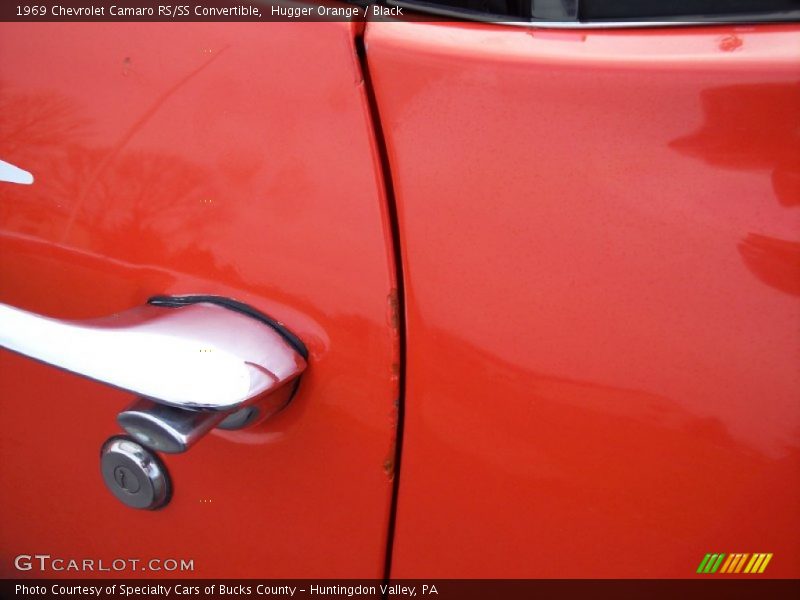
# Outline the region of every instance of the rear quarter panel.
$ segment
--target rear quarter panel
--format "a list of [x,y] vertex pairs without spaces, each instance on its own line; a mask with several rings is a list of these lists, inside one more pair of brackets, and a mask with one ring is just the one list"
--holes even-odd
[[800,576],[800,361],[800,245],[798,143],[800,127],[800,30],[797,26],[717,27],[616,31],[559,31],[448,23],[369,23],[367,30],[368,59],[387,142],[396,193],[405,276],[408,333],[407,402],[393,577],[690,577],[706,552],[773,552],[770,576]]

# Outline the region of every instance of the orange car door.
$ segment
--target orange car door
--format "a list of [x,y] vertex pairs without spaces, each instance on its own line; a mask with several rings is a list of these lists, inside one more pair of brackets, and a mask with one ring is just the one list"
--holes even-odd
[[0,574],[4,577],[118,576],[269,577],[382,577],[393,471],[398,369],[393,259],[381,180],[351,23],[216,23],[3,24],[0,30],[0,154],[4,169],[0,189],[0,302],[57,320],[103,317],[144,305],[154,295],[208,294],[237,300],[282,322],[309,350],[308,366],[291,406],[263,424],[235,431],[214,430],[186,453],[163,456],[175,490],[169,503],[159,511],[136,510],[121,504],[104,486],[97,457],[103,442],[121,431],[114,419],[133,396],[5,351],[0,354],[0,399],[5,425],[0,441]]

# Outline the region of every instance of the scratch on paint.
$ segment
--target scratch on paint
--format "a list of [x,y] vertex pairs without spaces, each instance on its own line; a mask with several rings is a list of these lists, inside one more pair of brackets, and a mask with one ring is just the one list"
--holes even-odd
[[79,212],[86,198],[92,190],[100,177],[118,155],[137,133],[161,108],[166,101],[182,87],[218,59],[230,46],[225,46],[198,67],[190,72],[164,91],[140,117],[135,120],[99,164],[82,189],[72,208],[69,218],[61,238],[61,243],[66,242],[72,230]]

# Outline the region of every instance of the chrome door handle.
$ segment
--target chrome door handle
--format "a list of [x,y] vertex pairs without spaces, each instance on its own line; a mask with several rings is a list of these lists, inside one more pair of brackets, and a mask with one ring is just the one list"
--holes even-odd
[[238,303],[214,297],[201,296],[152,299],[150,303],[109,317],[79,321],[61,321],[0,303],[0,345],[12,351],[94,380],[135,393],[140,399],[119,415],[118,422],[134,437],[151,448],[168,452],[182,452],[208,431],[233,415],[242,423],[248,421],[246,408],[266,403],[265,413],[274,413],[285,405],[294,389],[290,382],[295,381],[306,368],[305,349],[300,342],[278,324]]

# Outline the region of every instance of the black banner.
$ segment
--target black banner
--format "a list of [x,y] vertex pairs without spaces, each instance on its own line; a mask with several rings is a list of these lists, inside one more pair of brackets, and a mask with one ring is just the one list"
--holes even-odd
[[283,0],[50,0],[4,0],[0,5],[0,21],[49,22],[109,22],[152,21],[175,22],[210,21],[265,21],[299,22],[308,21],[354,21],[387,18],[405,18],[409,9],[364,1],[344,2],[310,2]]
[[465,20],[547,26],[554,23],[558,26],[579,27],[586,24],[617,27],[646,24],[725,23],[789,22],[800,20],[797,0],[775,0],[780,4],[792,7],[775,11],[775,4],[750,3],[745,7],[730,7],[724,2],[693,11],[691,1],[670,9],[671,2],[649,2],[647,6],[661,6],[667,8],[649,12],[636,9],[637,2],[621,3],[609,1],[608,6],[619,7],[610,13],[598,12],[598,18],[579,21],[573,4],[552,2],[543,8],[529,1],[515,2],[475,0],[121,0],[3,0],[0,4],[0,21],[41,22],[109,22],[152,21],[175,22],[206,21],[273,21],[292,22],[315,21],[359,21],[384,19],[418,21]]

